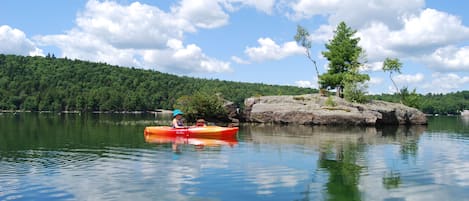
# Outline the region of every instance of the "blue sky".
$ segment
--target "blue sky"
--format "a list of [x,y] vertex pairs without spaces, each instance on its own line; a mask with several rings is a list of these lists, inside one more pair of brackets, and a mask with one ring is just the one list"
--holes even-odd
[[309,30],[313,44],[311,51],[313,58],[317,60],[320,73],[326,72],[327,62],[321,54],[327,41],[333,37],[333,31],[339,22],[344,21],[356,31],[361,40],[359,44],[366,52],[366,63],[361,70],[372,78],[368,85],[370,94],[391,93],[394,89],[388,75],[380,70],[385,57],[399,58],[403,63],[402,73],[392,76],[400,88],[406,86],[420,93],[446,93],[469,89],[469,2],[465,0],[442,1],[408,0],[385,1],[381,0],[266,0],[262,1],[248,0],[222,0],[142,1],[120,0],[113,1],[81,0],[68,1],[58,0],[35,1],[25,0],[2,0],[0,4],[0,53],[23,55],[45,55],[50,52],[58,56],[156,70],[180,75],[216,79],[309,87],[317,87],[317,81],[313,65],[304,55],[304,50],[293,41],[297,25],[301,25]]

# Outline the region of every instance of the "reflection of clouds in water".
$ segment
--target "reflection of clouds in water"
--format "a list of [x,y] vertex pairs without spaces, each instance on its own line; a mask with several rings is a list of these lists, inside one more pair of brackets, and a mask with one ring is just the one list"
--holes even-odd
[[[423,135],[419,143],[419,148],[416,157],[416,163],[408,163],[400,157],[399,146],[389,145],[370,147],[368,153],[367,172],[361,174],[359,188],[363,193],[365,200],[385,200],[391,198],[398,200],[446,200],[457,195],[464,195],[469,189],[469,162],[467,162],[469,154],[463,150],[469,150],[469,145],[459,143],[455,140],[446,138],[447,136],[428,137],[428,135]],[[392,172],[399,173],[401,184],[396,189],[386,189],[383,183],[383,178],[387,172]],[[461,198],[457,200],[469,200],[469,198]]]
[[249,181],[257,185],[257,189],[256,193],[260,195],[272,194],[275,190],[275,188],[284,187],[294,187],[298,185],[299,181],[304,180],[305,175],[308,175],[308,172],[291,168],[284,166],[272,166],[270,167],[247,167],[246,171],[248,174],[247,176]]
[[228,165],[229,161],[229,157],[226,155],[220,154],[215,157],[214,158],[213,154],[202,154],[200,161],[201,161],[200,167],[203,169],[213,168],[216,169],[226,169],[230,167]]
[[[44,198],[67,196],[77,200],[156,200],[190,200],[192,196],[197,193],[196,186],[200,183],[196,180],[201,177],[204,169],[219,169],[228,168],[229,156],[215,152],[207,151],[199,152],[187,151],[180,154],[178,160],[174,160],[172,152],[153,150],[135,150],[123,148],[114,148],[110,147],[103,150],[88,150],[91,152],[70,152],[41,152],[37,154],[52,156],[48,158],[32,158],[27,160],[35,160],[30,163],[24,163],[20,166],[13,164],[11,176],[7,183],[8,188],[0,186],[0,201],[3,196],[9,199],[15,198],[19,199],[26,191],[33,191],[28,196],[40,196]],[[41,188],[51,192],[45,194],[40,192]],[[21,169],[27,169],[20,174],[17,172]],[[52,167],[49,163],[58,164]],[[3,177],[0,181],[7,179]]]
[[371,147],[367,155],[368,161],[362,163],[366,164],[359,164],[364,167],[367,167],[366,174],[361,173],[358,188],[362,191],[366,198],[368,198],[371,200],[383,200],[386,198],[390,197],[389,193],[382,184],[382,177],[389,168],[385,159],[385,156],[391,153],[394,155],[398,153],[398,148],[395,148],[395,146],[383,145],[378,145],[380,146]]
[[[184,160],[176,161],[171,160],[171,153],[155,152],[157,153],[146,153],[142,158],[132,158],[132,161],[127,158],[108,158],[104,157],[94,161],[88,161],[87,167],[83,169],[61,169],[60,173],[51,178],[43,179],[43,181],[49,180],[53,184],[66,187],[68,191],[72,193],[77,200],[155,200],[155,197],[162,200],[188,200],[187,195],[184,195],[180,192],[184,185],[194,185],[193,179],[199,177],[200,169],[196,163],[193,164],[182,161]],[[88,175],[83,177],[77,177],[76,175]],[[154,191],[147,191],[148,188],[154,189]]]
[[469,188],[469,163],[466,158],[469,158],[469,153],[466,151],[469,150],[469,145],[456,144],[450,139],[436,139],[424,144],[432,153],[432,157],[439,161],[432,161],[428,165],[433,167],[436,171],[432,171],[436,183],[444,185],[453,185],[455,184],[459,186]]

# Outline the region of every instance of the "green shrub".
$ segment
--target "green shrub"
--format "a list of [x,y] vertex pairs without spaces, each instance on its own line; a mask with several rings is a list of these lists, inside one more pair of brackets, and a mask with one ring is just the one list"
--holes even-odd
[[337,106],[337,103],[334,101],[332,96],[328,96],[328,97],[325,103],[326,106],[334,107]]
[[347,82],[346,84],[345,82],[344,92],[344,96],[347,101],[360,103],[364,103],[369,101],[368,97],[366,96],[367,86],[368,85],[364,84],[353,82]]
[[212,93],[198,92],[191,96],[183,96],[177,99],[173,107],[181,110],[185,113],[185,117],[187,120],[192,122],[196,120],[196,118],[204,118],[210,120],[217,120],[221,121],[225,120],[226,116],[227,116],[227,112],[223,105],[223,99],[219,95]]

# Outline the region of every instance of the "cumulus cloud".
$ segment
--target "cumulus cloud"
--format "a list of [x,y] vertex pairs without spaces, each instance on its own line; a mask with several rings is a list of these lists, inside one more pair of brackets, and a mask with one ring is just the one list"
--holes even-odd
[[337,11],[340,5],[341,1],[339,0],[321,0],[317,1],[311,0],[300,0],[298,1],[290,4],[291,10],[292,8],[293,13],[287,13],[287,16],[293,19],[297,20],[306,18],[310,18],[315,15],[325,15],[333,13]]
[[246,48],[245,53],[252,61],[260,62],[268,60],[279,60],[292,55],[300,54],[304,54],[304,48],[297,45],[297,43],[293,41],[283,43],[282,45],[278,45],[276,42],[269,38],[258,38],[259,47],[250,47]]
[[178,7],[173,7],[172,10],[178,16],[182,19],[186,19],[196,26],[202,28],[214,28],[222,26],[228,23],[229,14],[225,13],[223,9],[217,0],[196,1],[190,0],[183,0]]
[[2,25],[0,28],[0,53],[5,54],[14,54],[21,55],[38,56],[43,55],[42,50],[37,47],[31,40],[27,38],[24,32],[18,29],[12,28],[6,25]]
[[429,8],[424,8],[425,4],[424,0],[375,1],[361,0],[354,1],[338,0],[327,1],[323,0],[314,1],[310,0],[298,0],[288,5],[291,11],[286,14],[292,19],[309,19],[319,15],[325,17],[329,22],[312,31],[311,41],[321,43],[326,42],[333,37],[333,31],[337,23],[344,21],[350,26],[358,31],[356,35],[362,39],[359,44],[366,52],[368,60],[373,63],[382,61],[387,57],[395,57],[419,62],[423,62],[437,71],[467,71],[467,47],[454,48],[465,44],[469,37],[469,27],[465,26],[460,18],[445,12]]
[[148,66],[154,66],[154,68],[158,70],[178,72],[209,72],[213,73],[228,72],[232,71],[231,67],[229,62],[225,62],[209,57],[202,52],[201,48],[194,44],[190,44],[185,46],[181,43],[183,42],[175,39],[171,39],[167,44],[168,49],[160,50],[147,50],[143,51],[143,62]]
[[243,6],[247,6],[256,8],[256,10],[258,10],[268,14],[272,14],[274,5],[275,5],[275,0],[264,0],[260,1],[256,0],[227,0],[223,1],[223,0],[222,1],[226,9],[233,12],[239,9]]
[[306,88],[315,88],[316,86],[316,84],[314,84],[310,81],[300,80],[299,81],[295,81],[295,85],[299,87]]
[[374,62],[370,63],[365,63],[362,67],[361,65],[360,71],[370,71],[374,72],[378,71],[382,71],[383,62]]
[[447,93],[458,89],[462,86],[466,85],[466,87],[469,83],[469,76],[460,76],[456,74],[452,73],[434,73],[433,72],[431,81],[429,83],[425,83],[422,87],[423,89],[433,93]]
[[99,61],[117,65],[132,66],[186,74],[194,72],[212,72],[216,73],[232,71],[229,63],[207,56],[200,47],[195,44],[183,45],[184,33],[195,32],[201,28],[208,29],[226,25],[228,16],[221,7],[219,1],[207,1],[203,5],[198,1],[182,1],[178,4],[171,7],[170,11],[166,12],[156,7],[136,2],[126,5],[111,1],[105,1],[89,0],[84,10],[77,15],[76,27],[63,34],[40,36],[34,37],[40,45],[54,45],[61,49],[63,57],[75,58],[92,61]]
[[376,22],[361,30],[356,34],[361,38],[360,45],[365,48],[371,60],[381,60],[389,56],[393,57],[400,56],[409,58],[423,55],[431,52],[440,47],[456,43],[462,42],[469,39],[469,28],[463,25],[460,19],[449,14],[432,9],[425,9],[417,15],[413,15],[402,19],[403,28],[399,30],[391,30],[389,26],[381,22]]
[[128,48],[164,48],[168,39],[174,38],[181,39],[184,32],[191,31],[195,31],[195,27],[186,19],[178,17],[174,17],[174,13],[167,13],[156,7],[135,2],[128,5],[123,5],[110,1],[106,1],[102,2],[94,0],[90,0],[86,5],[85,10],[79,14],[76,20],[78,26],[73,30],[86,33],[92,35],[98,39],[107,43],[115,47],[123,49]]
[[294,20],[305,19],[315,16],[327,16],[330,24],[337,24],[341,21],[345,21],[353,27],[359,28],[373,21],[380,21],[395,27],[400,26],[399,17],[405,15],[414,13],[425,6],[425,0],[412,0],[380,1],[358,0],[353,1],[343,0],[299,0],[289,5],[291,12],[287,13],[287,16]]
[[437,47],[451,43],[460,42],[469,39],[469,28],[463,25],[461,20],[457,17],[443,12],[432,9],[426,9],[417,15],[403,19],[404,24],[404,28],[396,32],[392,32],[389,39],[392,43],[391,47],[397,50],[405,51],[411,49],[409,50],[421,49],[429,47]]
[[239,64],[250,64],[250,62],[241,58],[240,58],[236,56],[232,56],[231,59],[235,62]]
[[325,43],[329,40],[333,38],[334,34],[335,27],[334,27],[330,25],[321,25],[318,29],[314,30],[310,35],[310,40],[315,43]]
[[61,49],[62,55],[63,57],[74,58],[84,60],[106,62],[113,65],[132,66],[140,66],[141,64],[135,56],[139,52],[134,49],[120,49],[102,40],[97,36],[89,33],[72,30],[66,34],[35,37],[43,45],[54,45]]
[[377,85],[382,84],[384,80],[382,79],[384,78],[376,77],[370,77],[370,80],[366,82],[371,85]]
[[427,65],[433,68],[436,68],[440,70],[449,71],[462,71],[469,72],[469,46],[465,46],[460,48],[451,45],[445,47],[439,48],[430,55],[422,59]]
[[409,84],[413,84],[422,82],[424,79],[424,75],[421,73],[416,73],[415,75],[409,74],[400,74],[398,75],[393,78],[394,79],[396,83],[404,85]]

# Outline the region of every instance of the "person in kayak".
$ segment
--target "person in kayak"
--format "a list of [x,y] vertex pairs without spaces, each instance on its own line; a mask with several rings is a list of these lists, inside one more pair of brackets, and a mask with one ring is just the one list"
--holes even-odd
[[205,127],[206,126],[205,121],[204,119],[200,118],[198,119],[197,120],[195,126],[196,127]]
[[179,109],[175,109],[173,112],[173,116],[172,125],[173,128],[186,128],[183,123],[182,119],[183,111],[182,113]]

